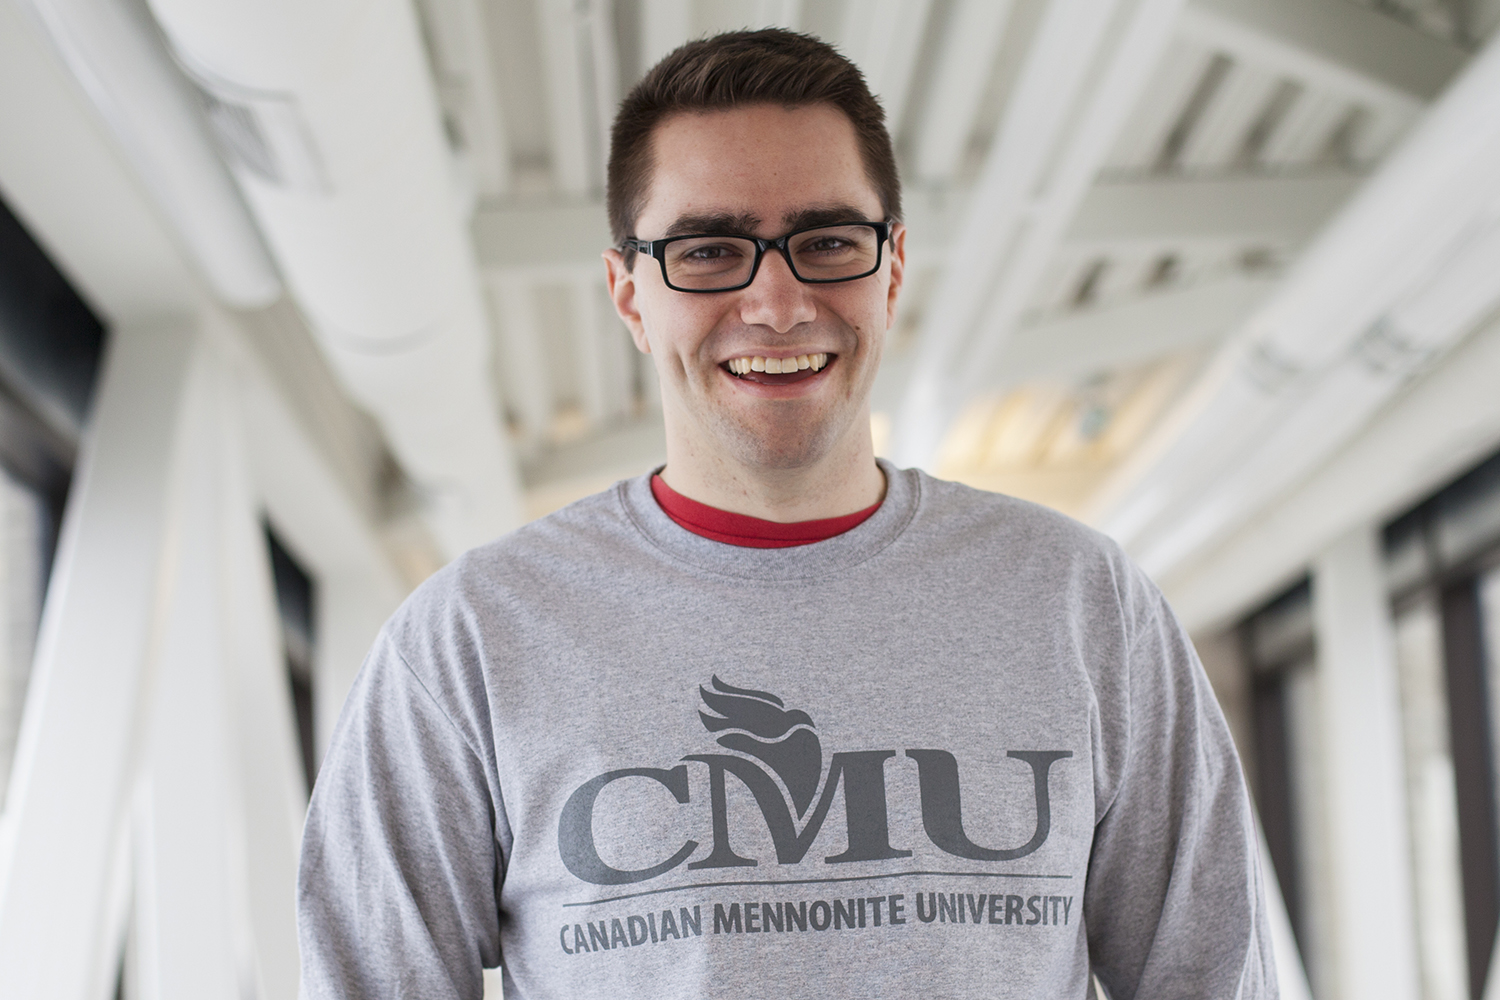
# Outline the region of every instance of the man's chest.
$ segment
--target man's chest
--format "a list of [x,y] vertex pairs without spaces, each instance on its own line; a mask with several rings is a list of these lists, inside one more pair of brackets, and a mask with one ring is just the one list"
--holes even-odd
[[607,961],[629,949],[725,946],[815,956],[836,933],[847,948],[998,949],[991,958],[1003,966],[1037,950],[1073,954],[1081,937],[1082,894],[1095,815],[1093,705],[1077,651],[1064,642],[1020,641],[1016,629],[978,628],[921,636],[899,629],[859,631],[835,614],[777,635],[711,630],[625,645],[579,641],[543,668],[549,683],[520,685],[536,697],[530,710],[506,706],[496,713],[500,776],[511,840],[502,906],[518,918],[516,942],[559,953],[552,959]]

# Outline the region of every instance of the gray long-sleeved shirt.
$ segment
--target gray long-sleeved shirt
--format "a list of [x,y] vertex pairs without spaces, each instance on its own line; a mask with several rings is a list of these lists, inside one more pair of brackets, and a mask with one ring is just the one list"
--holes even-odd
[[1230,738],[1200,665],[1158,592],[1109,541],[1051,511],[883,465],[889,488],[880,509],[858,528],[813,546],[752,550],[705,540],[674,525],[653,501],[647,476],[625,482],[470,553],[423,585],[381,632],[343,712],[313,798],[304,839],[299,899],[305,998],[479,998],[482,968],[502,965],[507,998],[881,997],[1083,997],[1091,967],[1115,1000],[1276,996],[1250,805]]

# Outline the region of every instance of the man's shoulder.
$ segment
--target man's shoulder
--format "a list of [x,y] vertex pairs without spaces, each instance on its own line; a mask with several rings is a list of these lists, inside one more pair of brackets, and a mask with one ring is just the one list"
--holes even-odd
[[394,626],[465,614],[477,607],[495,607],[521,595],[562,586],[577,569],[605,558],[608,551],[624,552],[631,548],[635,533],[617,495],[624,483],[617,484],[523,525],[494,540],[468,550],[430,576],[413,591],[391,622]]
[[624,480],[528,522],[500,537],[469,550],[449,565],[457,577],[485,576],[498,566],[512,567],[529,561],[543,560],[566,553],[577,553],[580,545],[613,547],[636,538],[620,496],[630,480]]
[[1064,596],[1074,607],[1109,605],[1137,623],[1156,613],[1161,598],[1156,587],[1113,538],[1058,511],[1041,504],[916,473],[922,494],[921,513],[907,540],[917,558],[934,566],[946,566],[952,579],[960,579],[985,592],[1000,591]]
[[971,542],[991,541],[1011,547],[1017,554],[1044,551],[1096,556],[1111,561],[1129,562],[1118,544],[1108,536],[1053,508],[1006,494],[984,490],[918,472],[927,530],[953,535],[967,535]]

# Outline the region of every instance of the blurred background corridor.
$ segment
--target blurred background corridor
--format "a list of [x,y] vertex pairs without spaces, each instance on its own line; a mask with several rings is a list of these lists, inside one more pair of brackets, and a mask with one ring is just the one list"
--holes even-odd
[[0,998],[292,1000],[298,971],[292,892],[302,816],[333,722],[375,631],[411,589],[461,551],[665,460],[655,381],[605,296],[603,174],[613,107],[649,66],[685,40],[731,28],[786,25],[830,40],[859,65],[886,109],[904,180],[910,270],[870,418],[878,452],[901,465],[1050,505],[1115,537],[1162,587],[1193,636],[1235,735],[1262,821],[1283,994],[1291,1000],[1500,1000],[1500,339],[1500,0],[0,0]]

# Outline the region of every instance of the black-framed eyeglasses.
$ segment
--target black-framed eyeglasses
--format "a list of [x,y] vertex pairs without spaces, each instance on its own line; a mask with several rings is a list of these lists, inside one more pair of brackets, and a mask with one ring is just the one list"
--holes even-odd
[[891,223],[858,221],[804,228],[774,239],[762,239],[740,235],[692,234],[649,241],[627,238],[621,246],[657,259],[666,285],[674,290],[693,293],[733,291],[752,284],[765,252],[774,249],[784,256],[793,275],[803,283],[832,283],[856,280],[874,274],[881,266],[883,246],[890,234]]

